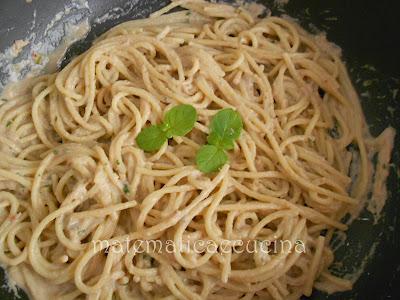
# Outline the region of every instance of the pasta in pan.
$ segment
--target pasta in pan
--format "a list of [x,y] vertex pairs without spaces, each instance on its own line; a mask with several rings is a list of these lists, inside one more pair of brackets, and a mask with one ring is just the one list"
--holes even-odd
[[[14,280],[27,291],[32,299],[213,299],[296,299],[312,293],[313,288],[331,292],[351,289],[352,281],[334,276],[328,269],[334,260],[330,242],[335,231],[345,231],[349,225],[341,221],[349,214],[355,214],[364,206],[369,192],[383,195],[395,130],[388,128],[377,139],[370,136],[359,101],[340,57],[340,51],[320,36],[311,36],[291,20],[271,16],[260,18],[244,8],[198,1],[175,1],[146,19],[127,22],[113,28],[96,40],[92,47],[57,73],[31,79],[23,89],[11,88],[3,95],[7,101],[0,106],[0,260]],[[229,161],[214,173],[203,173],[196,167],[196,154],[206,142],[211,120],[219,110],[229,108],[238,112],[243,122],[243,131],[227,153]],[[189,104],[197,111],[197,120],[192,130],[184,136],[174,136],[157,151],[145,152],[137,145],[136,138],[144,128],[162,122],[166,112],[180,104]],[[375,169],[370,159],[377,153],[379,159]],[[185,9],[170,13],[176,5]]]

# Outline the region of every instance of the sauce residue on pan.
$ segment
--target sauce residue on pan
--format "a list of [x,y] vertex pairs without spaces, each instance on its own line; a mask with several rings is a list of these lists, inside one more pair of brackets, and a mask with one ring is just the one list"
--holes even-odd
[[[82,17],[82,11],[90,11],[87,1],[78,1],[77,8],[72,8],[67,5],[61,12],[57,13],[45,30],[45,39],[37,43],[36,39],[35,26],[31,29],[31,33],[24,39],[18,40],[9,48],[0,54],[0,68],[7,78],[0,79],[0,90],[4,89],[3,97],[12,98],[19,94],[24,94],[32,83],[31,80],[23,81],[16,85],[4,87],[6,83],[18,81],[25,77],[29,78],[43,72],[51,73],[57,69],[60,61],[71,44],[85,37],[90,29],[88,17],[76,18],[77,23],[64,23],[65,18],[69,17],[74,13]],[[395,133],[394,128],[388,128],[368,146],[373,148],[377,156],[376,170],[371,166],[371,196],[354,212],[352,219],[356,219],[365,205],[374,216],[374,223],[378,222],[387,197],[386,179],[389,174],[390,153],[393,147],[393,140]],[[59,285],[56,291],[51,289],[45,280],[31,271],[26,265],[20,267],[12,267],[8,269],[10,290],[16,292],[15,283],[26,289],[25,278],[30,276],[29,280],[37,283],[37,290],[27,292],[34,295],[38,298],[46,298],[54,296],[59,290]],[[133,1],[127,10],[116,8],[104,15],[95,19],[95,23],[102,23],[108,20],[113,20],[127,14],[131,11],[135,1]],[[370,253],[364,258],[360,268],[353,274],[347,276],[355,281],[362,274],[369,259],[373,256],[377,243],[371,246]],[[252,4],[247,8],[257,14],[267,9],[263,5],[257,4]],[[289,1],[281,0],[275,2],[282,6]],[[321,32],[321,40],[325,44],[325,35]],[[341,238],[345,240],[346,236]]]
[[39,26],[41,22],[37,22],[37,10],[33,10],[32,22],[26,37],[21,38],[17,40],[0,54],[0,91],[4,89],[7,84],[38,75],[44,72],[48,73],[56,71],[60,59],[64,56],[65,52],[71,44],[85,37],[90,29],[88,17],[91,11],[86,0],[81,0],[65,4],[62,10],[53,17],[44,29]]

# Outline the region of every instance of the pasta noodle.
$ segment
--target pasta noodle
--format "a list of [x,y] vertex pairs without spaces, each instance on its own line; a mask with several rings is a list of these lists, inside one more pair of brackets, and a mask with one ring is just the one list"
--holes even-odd
[[[385,180],[395,131],[389,127],[377,140],[370,136],[360,104],[337,48],[320,36],[311,36],[291,20],[270,16],[263,19],[241,7],[188,0],[178,0],[146,19],[127,22],[113,28],[97,39],[89,50],[74,59],[61,71],[29,80],[22,88],[11,87],[4,94],[5,101],[0,107],[0,260],[14,280],[27,291],[32,299],[245,299],[298,299],[303,295],[309,296],[314,288],[330,292],[351,289],[352,281],[334,276],[328,269],[335,258],[329,244],[336,230],[345,231],[349,224],[342,221],[350,214],[354,216],[365,205],[368,193],[375,188],[375,193],[385,197]],[[204,174],[196,168],[195,154],[205,142],[211,117],[222,108],[232,108],[240,113],[245,128],[229,154],[229,162],[216,173]],[[191,104],[199,114],[194,129],[184,137],[175,137],[153,153],[146,153],[136,146],[135,138],[144,127],[161,122],[165,112],[178,104]],[[379,161],[376,174],[371,159],[376,153]],[[175,12],[169,12],[174,7],[184,8]]]

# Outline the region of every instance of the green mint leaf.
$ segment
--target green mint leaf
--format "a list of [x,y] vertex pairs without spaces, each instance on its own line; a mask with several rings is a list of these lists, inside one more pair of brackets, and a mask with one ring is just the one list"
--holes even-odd
[[165,115],[163,127],[166,129],[166,134],[169,139],[173,136],[183,136],[192,130],[197,119],[197,112],[193,106],[189,105],[182,104],[174,107],[168,111]]
[[142,130],[136,138],[137,145],[142,149],[147,152],[150,152],[155,151],[160,149],[167,139],[166,133],[161,129],[159,125],[152,125],[152,126],[142,129]]
[[[165,123],[163,123],[159,125],[160,129],[164,132],[167,132],[170,128],[169,124]],[[172,137],[167,137],[169,138],[173,137],[171,136]]]
[[211,132],[207,139],[208,144],[213,145],[219,148],[227,150],[230,150],[234,148],[234,141],[231,139],[221,139],[221,138],[217,133],[213,132]]
[[218,112],[213,118],[210,125],[211,132],[210,137],[209,143],[217,146],[224,147],[224,149],[233,149],[233,141],[239,138],[243,125],[242,120],[239,113],[230,108],[228,109],[224,109]]
[[196,162],[198,169],[204,173],[208,173],[216,171],[222,167],[226,163],[228,159],[227,155],[225,151],[213,145],[204,145],[198,152],[196,156]]

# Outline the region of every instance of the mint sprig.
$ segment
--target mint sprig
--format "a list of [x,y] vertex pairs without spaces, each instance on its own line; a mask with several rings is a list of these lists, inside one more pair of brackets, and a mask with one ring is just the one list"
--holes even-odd
[[151,152],[159,150],[166,141],[174,136],[183,136],[192,130],[197,119],[197,113],[194,107],[190,105],[183,104],[174,107],[165,114],[164,120],[161,124],[148,127],[143,129],[136,138],[137,145],[146,152]]
[[213,145],[203,145],[199,151],[196,156],[196,162],[199,170],[205,173],[209,173],[217,170],[221,167],[227,162],[228,158],[226,153],[224,150]]
[[208,173],[216,171],[222,167],[228,160],[226,150],[231,150],[234,146],[234,141],[238,139],[241,133],[243,126],[242,120],[238,112],[237,112],[232,109],[223,109],[214,116],[210,124],[210,133],[207,139],[208,144],[203,146],[198,152],[196,156],[196,163],[199,170],[205,173]]
[[137,143],[140,148],[147,152],[151,152],[160,149],[167,139],[166,133],[162,129],[160,125],[153,125],[151,126],[143,129],[137,137],[136,140]]
[[192,130],[197,119],[197,115],[196,111],[193,106],[189,105],[180,105],[175,107],[170,110],[165,114],[164,123],[163,125],[166,127],[166,134],[169,139],[173,136],[184,136]]

